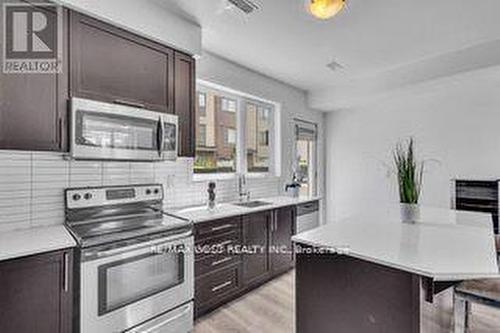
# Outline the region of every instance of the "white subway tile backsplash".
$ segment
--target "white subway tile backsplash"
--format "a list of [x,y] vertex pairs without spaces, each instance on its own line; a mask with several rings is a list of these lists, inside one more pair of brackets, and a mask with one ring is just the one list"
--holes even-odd
[[130,184],[130,163],[126,162],[108,162],[103,164],[103,186],[123,185]]
[[25,229],[30,227],[29,217],[28,213],[28,217],[24,216],[11,217],[10,216],[8,220],[4,220],[1,216],[0,219],[0,232],[5,232],[17,229]]
[[81,187],[102,186],[103,182],[103,168],[101,162],[93,161],[69,161],[69,167],[70,171],[69,174],[69,187]]
[[153,163],[130,163],[130,183],[137,184],[144,183],[142,184],[149,183],[155,183],[155,171]]
[[[147,183],[163,183],[165,193],[164,208],[170,208],[205,204],[207,199],[207,190],[208,182],[192,182],[193,159],[180,158],[176,161],[167,161],[158,163],[82,161],[66,161],[61,153],[0,151],[0,232],[15,229],[64,223],[64,189],[70,187],[85,187]],[[247,182],[252,199],[279,195],[280,178],[271,178],[249,178]],[[217,200],[220,202],[236,200],[237,196],[237,179],[216,181]]]

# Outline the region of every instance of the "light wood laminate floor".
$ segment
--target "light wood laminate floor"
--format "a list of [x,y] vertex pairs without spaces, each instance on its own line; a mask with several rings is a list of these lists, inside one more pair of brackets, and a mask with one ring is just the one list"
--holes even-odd
[[[294,272],[290,272],[276,279],[232,302],[201,318],[195,324],[195,333],[294,333]],[[438,333],[450,332],[452,316],[451,299],[451,292],[438,296],[433,306],[423,305],[423,315],[427,322],[425,326],[429,333]],[[479,305],[472,305],[472,311],[470,333],[500,333],[500,311]]]

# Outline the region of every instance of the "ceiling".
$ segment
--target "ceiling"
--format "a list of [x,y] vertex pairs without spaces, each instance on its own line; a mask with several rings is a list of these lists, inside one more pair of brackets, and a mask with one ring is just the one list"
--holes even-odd
[[[370,0],[348,0],[346,9],[331,20],[321,21],[313,18],[305,10],[305,0],[253,0],[260,8],[248,16],[227,5],[227,0],[153,0],[199,24],[202,28],[203,48],[245,66],[273,77],[309,92],[311,106],[325,110],[348,107],[359,93],[373,94],[386,89],[388,80],[393,85],[411,83],[415,73],[422,76],[422,72],[434,70],[449,63],[451,57],[459,71],[476,58],[460,57],[464,49],[474,53],[474,48],[481,47],[483,52],[500,52],[500,0],[467,1],[463,0]],[[333,61],[341,64],[343,68],[333,71],[325,66]]]

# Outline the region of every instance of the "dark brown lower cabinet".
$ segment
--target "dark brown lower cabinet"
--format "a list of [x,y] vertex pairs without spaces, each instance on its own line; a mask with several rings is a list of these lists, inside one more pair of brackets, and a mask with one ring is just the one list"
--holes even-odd
[[72,256],[72,249],[48,253],[0,262],[0,333],[68,333],[72,331],[72,279],[71,275],[73,263]]
[[272,271],[278,273],[288,270],[293,267],[294,261],[293,246],[291,238],[295,233],[296,223],[296,207],[293,206],[276,209],[274,212],[274,216],[271,231],[271,240],[270,263]]
[[[293,206],[231,218],[199,223],[195,227],[195,241],[198,251],[195,255],[195,316],[198,317],[243,294],[293,267],[294,261],[291,238],[295,230],[295,206]],[[200,249],[214,249],[215,253],[203,251]]]
[[195,244],[196,248],[195,259],[195,315],[198,317],[233,298],[242,289],[241,266],[241,255],[234,253],[233,249],[241,245],[242,241],[241,236],[241,217],[235,217],[195,224]]
[[271,224],[272,213],[269,211],[245,216],[242,218],[243,238],[243,245],[245,248],[245,254],[243,254],[243,280],[246,285],[251,285],[259,282],[267,278],[269,274],[269,228]]
[[234,295],[240,291],[242,286],[241,279],[241,267],[239,263],[225,268],[212,272],[201,278],[196,280],[195,295],[196,312],[197,316],[226,302],[234,297]]

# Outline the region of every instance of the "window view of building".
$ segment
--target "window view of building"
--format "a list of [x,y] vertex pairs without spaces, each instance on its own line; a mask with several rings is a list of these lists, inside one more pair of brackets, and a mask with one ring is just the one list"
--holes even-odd
[[246,119],[246,130],[245,134],[246,140],[247,172],[268,172],[270,164],[270,150],[269,133],[272,126],[271,112],[271,107],[262,105],[259,103],[247,102],[245,111]]
[[[272,161],[273,147],[274,105],[213,89],[199,85],[198,90],[198,99],[196,115],[196,153],[194,167],[194,172],[198,174],[237,173],[259,173],[270,172]],[[238,165],[246,166],[246,170],[237,170]]]
[[236,152],[237,136],[236,132],[237,128],[236,119],[237,104],[236,100],[221,96],[211,92],[206,93],[198,93],[198,97],[196,131],[197,138],[196,153],[194,168],[196,173],[225,173],[236,172]]
[[206,114],[206,94],[204,93],[198,93],[198,114],[201,116],[205,116]]
[[294,168],[296,176],[301,185],[300,191],[300,195],[309,196],[317,194],[317,164],[316,160],[317,148],[317,125],[298,121],[296,125],[296,141],[295,148],[296,160]]

